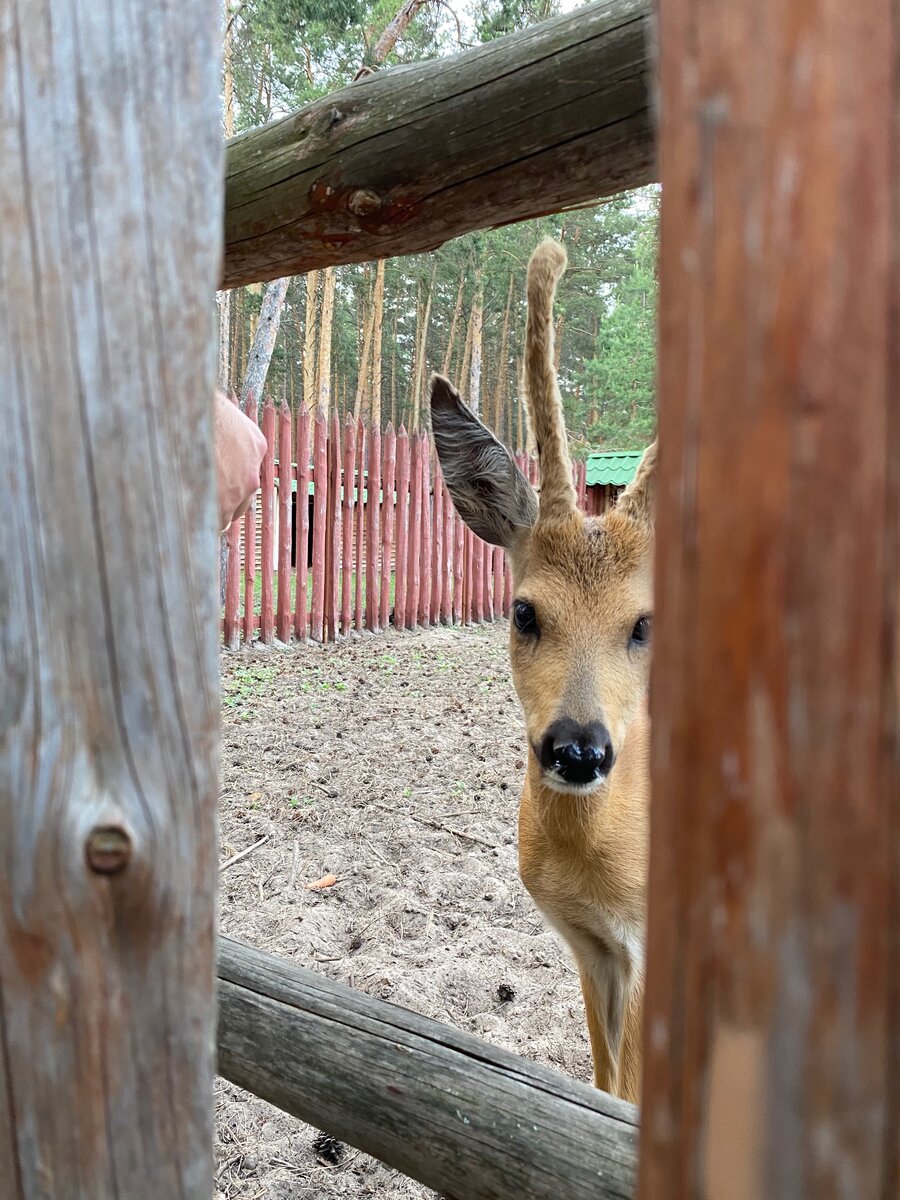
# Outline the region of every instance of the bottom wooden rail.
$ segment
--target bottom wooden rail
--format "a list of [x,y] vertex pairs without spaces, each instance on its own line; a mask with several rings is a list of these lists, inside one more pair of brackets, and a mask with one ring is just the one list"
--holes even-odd
[[449,1026],[371,997],[291,963],[221,937],[219,956],[218,1070],[222,1076],[293,1115],[353,1145],[454,1200],[492,1200],[520,1196],[538,1200],[627,1200],[635,1191],[638,1125],[636,1108]]

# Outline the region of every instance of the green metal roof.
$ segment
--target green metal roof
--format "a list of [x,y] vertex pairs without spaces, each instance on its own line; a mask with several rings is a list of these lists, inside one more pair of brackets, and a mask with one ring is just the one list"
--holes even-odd
[[586,486],[608,485],[624,486],[631,482],[643,455],[643,451],[605,451],[591,454],[586,461]]

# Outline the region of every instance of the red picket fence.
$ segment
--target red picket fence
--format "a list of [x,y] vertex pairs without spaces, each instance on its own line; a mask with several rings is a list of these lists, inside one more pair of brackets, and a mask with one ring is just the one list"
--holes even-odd
[[[223,626],[224,643],[231,648],[242,642],[305,639],[323,642],[358,631],[378,632],[392,625],[399,629],[495,620],[507,613],[512,597],[510,571],[502,550],[484,543],[462,524],[454,509],[427,435],[367,427],[348,416],[342,428],[338,418],[301,412],[294,421],[287,409],[265,406],[261,422],[268,444],[257,501],[229,531]],[[532,482],[537,482],[537,461],[520,454],[516,462]],[[575,480],[580,506],[586,502],[584,463],[575,466]],[[255,406],[250,400],[246,409],[252,417]]]

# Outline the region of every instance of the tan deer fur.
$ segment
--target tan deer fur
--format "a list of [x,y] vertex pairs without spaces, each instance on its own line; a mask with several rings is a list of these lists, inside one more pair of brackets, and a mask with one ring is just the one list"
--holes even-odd
[[[577,509],[562,409],[553,362],[552,309],[556,286],[567,261],[562,247],[546,238],[534,252],[528,268],[528,313],[524,375],[529,417],[540,457],[541,485],[539,500],[503,446],[464,406],[449,382],[437,376],[432,381],[432,427],[447,484],[460,515],[481,538],[505,547],[511,560],[514,594],[510,647],[513,678],[524,714],[529,750],[519,818],[519,861],[522,880],[546,919],[567,941],[579,968],[598,1087],[636,1103],[640,1095],[649,793],[647,696],[650,664],[647,638],[652,610],[653,493],[656,447],[648,449],[635,478],[613,510],[589,519]],[[600,778],[569,785],[541,755],[549,734],[561,721],[579,728],[602,727],[607,751]],[[535,622],[523,633],[516,625],[533,611]]]

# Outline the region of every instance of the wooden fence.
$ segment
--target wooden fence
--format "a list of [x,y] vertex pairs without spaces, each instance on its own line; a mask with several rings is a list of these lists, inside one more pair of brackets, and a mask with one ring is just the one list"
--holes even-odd
[[[263,409],[261,425],[268,442],[257,503],[229,532],[223,627],[224,644],[299,640],[330,641],[355,631],[380,631],[392,625],[399,629],[490,621],[507,613],[511,599],[511,578],[504,551],[478,539],[456,515],[428,435],[367,426],[349,416],[342,425],[338,418],[301,411],[296,417],[269,404]],[[584,462],[573,467],[580,507],[588,505]],[[537,484],[537,460],[520,453],[517,463],[533,484]],[[294,453],[297,446],[310,447],[310,455]],[[251,398],[248,415],[257,407]]]

